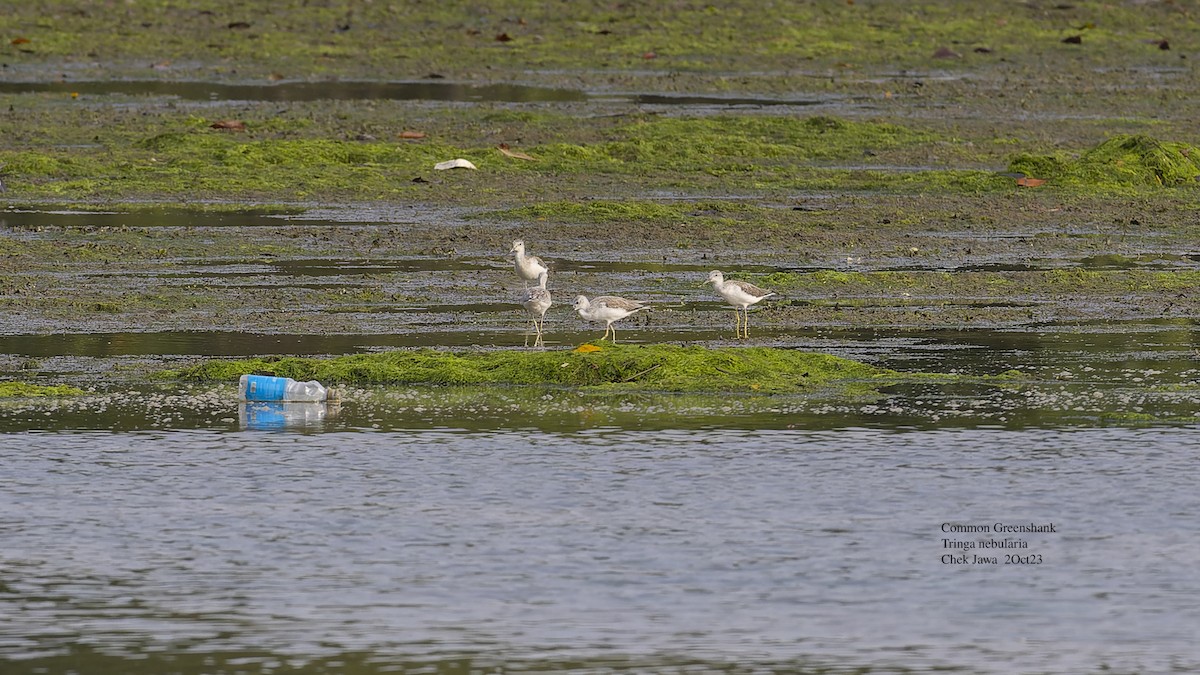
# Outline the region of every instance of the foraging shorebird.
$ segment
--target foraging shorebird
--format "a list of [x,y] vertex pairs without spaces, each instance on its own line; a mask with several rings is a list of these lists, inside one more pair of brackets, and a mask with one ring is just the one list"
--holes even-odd
[[525,281],[528,289],[528,282],[538,280],[540,275],[548,273],[548,269],[545,263],[539,258],[535,256],[526,255],[524,240],[517,240],[512,243],[510,253],[515,253],[515,270],[518,277]]
[[606,331],[601,340],[605,339],[611,330],[613,344],[616,342],[616,331],[611,325],[615,322],[643,309],[648,309],[648,306],[640,302],[613,296],[602,296],[591,299],[579,294],[572,305],[583,319],[591,321],[602,321],[606,323]]
[[[543,271],[538,278],[538,285],[525,291],[523,296],[522,305],[531,318],[531,323],[536,334],[534,347],[543,346],[544,315],[552,303],[552,297],[546,286],[548,277],[547,272]],[[526,346],[528,346],[528,333],[526,333]]]
[[[748,282],[735,280],[725,280],[721,271],[713,270],[705,283],[711,283],[718,294],[735,309],[737,338],[748,338],[748,307],[777,293],[760,288]],[[745,323],[742,322],[742,314],[745,314]]]

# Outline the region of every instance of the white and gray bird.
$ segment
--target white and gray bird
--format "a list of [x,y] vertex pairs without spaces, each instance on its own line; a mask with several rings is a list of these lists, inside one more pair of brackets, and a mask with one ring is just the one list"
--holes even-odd
[[584,320],[606,323],[606,333],[599,339],[604,340],[611,331],[612,343],[616,343],[616,332],[612,325],[615,321],[620,320],[640,310],[649,308],[645,303],[614,296],[600,296],[590,300],[583,295],[578,295],[572,305]]
[[[548,277],[547,272],[543,271],[538,278],[538,285],[528,289],[523,294],[522,305],[531,318],[531,323],[536,335],[534,344],[535,348],[543,345],[544,315],[552,304],[552,296],[546,286]],[[528,346],[528,332],[526,338],[526,346]]]
[[[705,283],[711,283],[718,294],[735,309],[736,323],[735,329],[737,338],[748,338],[748,307],[776,294],[775,292],[763,289],[748,282],[736,280],[725,280],[721,271],[713,270]],[[746,316],[743,324],[742,314]]]
[[526,254],[524,240],[517,240],[512,243],[510,253],[515,253],[515,269],[517,276],[523,280],[528,288],[528,282],[537,280],[539,276],[548,272],[548,267],[540,258]]

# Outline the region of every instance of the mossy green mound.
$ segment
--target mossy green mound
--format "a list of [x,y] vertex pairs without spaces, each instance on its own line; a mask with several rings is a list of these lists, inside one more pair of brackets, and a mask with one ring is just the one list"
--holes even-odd
[[662,391],[733,391],[783,393],[889,376],[891,371],[828,355],[765,347],[714,349],[665,345],[606,346],[598,348],[588,345],[579,349],[541,352],[509,351],[460,353],[426,350],[343,356],[331,359],[285,358],[274,360],[254,359],[208,362],[174,373],[178,378],[200,381],[229,381],[248,373],[270,374],[326,383],[484,385],[535,385],[614,388]]
[[1074,160],[1059,156],[1020,155],[1010,163],[1009,170],[1064,185],[1105,189],[1194,185],[1200,175],[1200,152],[1195,147],[1182,143],[1160,141],[1146,135],[1120,135],[1108,140]]
[[716,175],[736,173],[757,173],[802,162],[856,159],[868,151],[875,151],[932,141],[931,135],[892,124],[850,121],[822,116],[800,119],[785,117],[744,117],[719,116],[710,118],[680,118],[642,119],[613,131],[614,139],[585,146],[559,143],[534,148],[543,161],[540,166],[523,166],[528,169],[570,172],[644,174],[660,171],[699,172]]
[[0,382],[0,398],[58,397],[78,396],[84,394],[83,390],[67,385],[39,385],[15,381]]
[[[76,131],[55,131],[56,143],[0,150],[0,162],[14,179],[9,188],[20,195],[57,198],[87,195],[126,198],[150,194],[210,198],[303,199],[315,195],[386,199],[406,194],[427,196],[430,180],[437,180],[439,199],[449,198],[456,188],[511,191],[511,181],[619,175],[636,175],[671,184],[717,178],[828,189],[845,184],[854,189],[896,188],[911,178],[825,167],[829,162],[857,162],[865,153],[915,151],[939,140],[931,134],[885,123],[848,121],[829,117],[794,118],[781,116],[678,118],[637,116],[630,122],[583,127],[570,116],[543,114],[531,117],[460,111],[451,119],[423,119],[430,136],[419,142],[398,141],[390,130],[374,129],[378,118],[365,117],[361,126],[371,126],[382,140],[370,133],[349,141],[342,125],[289,116],[272,117],[257,108],[240,116],[247,130],[236,133],[211,129],[214,118],[176,117],[147,122],[145,127],[93,127],[93,136],[80,138]],[[544,141],[523,146],[537,161],[509,159],[468,129],[483,123],[502,125],[504,137],[533,137]],[[459,157],[470,160],[480,171],[444,175],[432,168],[441,161]],[[924,188],[963,178],[953,171],[955,178],[928,176],[918,182]],[[103,146],[106,152],[81,152],[75,140]]]

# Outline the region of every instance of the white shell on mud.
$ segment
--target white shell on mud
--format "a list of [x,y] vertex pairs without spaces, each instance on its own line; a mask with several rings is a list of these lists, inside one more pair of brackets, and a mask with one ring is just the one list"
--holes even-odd
[[437,163],[434,167],[435,170],[445,170],[459,168],[465,168],[474,170],[478,168],[471,162],[466,159],[459,158],[455,159]]

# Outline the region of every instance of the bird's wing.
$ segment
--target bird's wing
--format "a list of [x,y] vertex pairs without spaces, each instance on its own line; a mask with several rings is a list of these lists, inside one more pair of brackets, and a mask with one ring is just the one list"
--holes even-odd
[[603,296],[593,299],[592,303],[605,306],[611,308],[619,309],[631,312],[641,309],[645,307],[643,303],[615,296]]
[[525,302],[529,302],[546,299],[550,299],[550,294],[547,289],[540,287],[534,287],[527,290],[525,294]]
[[760,298],[775,294],[774,292],[760,288],[748,282],[735,280],[730,280],[725,283],[734,284],[743,291],[750,295]]

